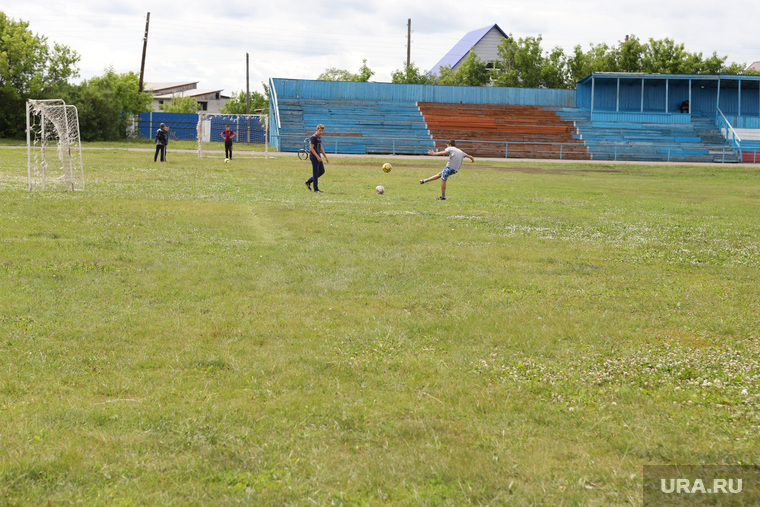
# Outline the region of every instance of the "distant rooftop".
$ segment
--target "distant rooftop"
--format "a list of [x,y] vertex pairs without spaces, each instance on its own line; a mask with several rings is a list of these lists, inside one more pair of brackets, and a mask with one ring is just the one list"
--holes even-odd
[[169,99],[179,97],[195,97],[210,94],[220,93],[223,89],[191,89],[178,92],[167,93],[163,94],[154,94],[154,99]]
[[196,88],[199,81],[182,81],[180,82],[152,82],[144,84],[144,89],[148,90],[152,90],[155,92],[160,92],[166,90],[181,88]]
[[488,35],[494,28],[504,39],[509,37],[496,23],[482,28],[477,29],[467,33],[431,70],[431,74],[438,75],[442,67],[449,67],[454,68],[466,58],[470,51]]

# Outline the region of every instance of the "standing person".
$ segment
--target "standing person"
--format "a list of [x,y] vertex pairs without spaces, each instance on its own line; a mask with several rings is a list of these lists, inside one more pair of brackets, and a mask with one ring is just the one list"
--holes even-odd
[[156,147],[154,157],[154,162],[156,162],[160,153],[161,156],[160,159],[161,163],[166,161],[166,153],[165,148],[167,135],[165,130],[165,124],[162,122],[156,132],[155,137]]
[[447,147],[442,151],[437,151],[429,150],[428,155],[449,155],[449,160],[445,168],[439,173],[426,179],[420,180],[420,185],[441,178],[441,196],[436,200],[446,200],[446,191],[447,179],[458,172],[464,159],[469,158],[474,164],[474,158],[454,146],[456,141],[452,140],[447,143]]
[[312,165],[313,175],[305,183],[310,192],[312,189],[311,184],[314,183],[314,192],[324,193],[318,187],[318,178],[325,173],[324,163],[329,163],[327,156],[323,149],[321,137],[325,129],[324,125],[320,124],[316,127],[316,132],[310,137],[310,160]]
[[169,139],[169,131],[170,129],[168,125],[164,125],[165,137],[163,143],[163,161],[167,162],[167,150]]
[[225,149],[225,159],[232,159],[232,149],[233,139],[236,135],[236,133],[230,129],[230,125],[227,124],[224,131],[221,134],[224,139]]

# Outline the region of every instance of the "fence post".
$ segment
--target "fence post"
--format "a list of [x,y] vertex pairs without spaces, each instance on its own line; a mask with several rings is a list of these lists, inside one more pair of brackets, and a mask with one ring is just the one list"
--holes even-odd
[[562,142],[560,145],[560,160],[564,159],[563,158],[563,148],[564,144]]
[[508,151],[509,143],[507,142],[505,146],[505,158],[508,158]]

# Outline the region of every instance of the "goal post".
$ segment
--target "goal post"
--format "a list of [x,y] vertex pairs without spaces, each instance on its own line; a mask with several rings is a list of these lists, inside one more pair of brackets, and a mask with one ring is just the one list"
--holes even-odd
[[228,124],[236,134],[234,140],[235,144],[264,144],[264,157],[268,159],[268,151],[269,145],[268,141],[269,133],[268,115],[225,114],[215,113],[199,113],[197,126],[198,154],[199,158],[203,158],[206,154],[207,149],[203,145],[215,142],[223,144],[222,133]]
[[78,112],[76,106],[67,104],[61,99],[34,100],[28,99],[26,103],[28,188],[31,192],[36,188],[43,190],[50,186],[63,188],[72,191],[84,191],[84,178]]

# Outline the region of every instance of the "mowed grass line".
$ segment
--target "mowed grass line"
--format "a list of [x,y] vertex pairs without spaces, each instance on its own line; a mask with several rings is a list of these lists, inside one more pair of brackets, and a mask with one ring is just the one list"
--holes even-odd
[[[758,202],[760,191],[753,166],[655,166],[477,161],[451,179],[446,203],[434,201],[441,186],[417,182],[443,168],[443,158],[397,159],[390,175],[380,171],[381,160],[332,156],[319,196],[305,190],[310,165],[290,155],[223,162],[170,151],[167,164],[154,164],[150,153],[85,150],[86,192],[26,192],[24,150],[3,149],[0,165],[0,373],[0,498],[9,503],[166,504],[357,504],[442,505],[483,504],[639,504],[643,464],[757,463],[758,391]],[[387,187],[384,197],[373,194],[378,183]]]

